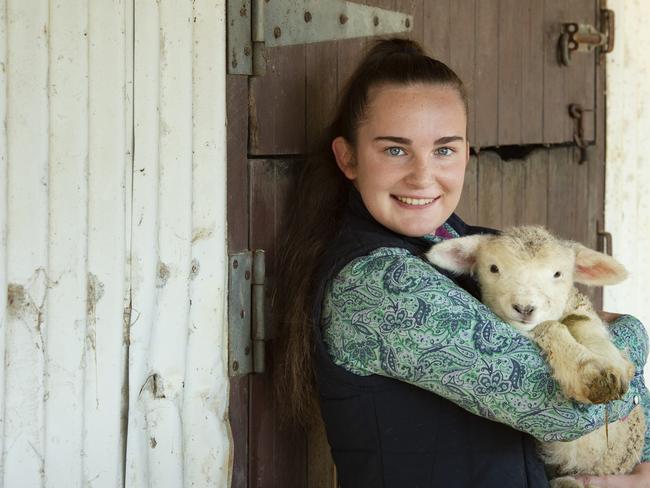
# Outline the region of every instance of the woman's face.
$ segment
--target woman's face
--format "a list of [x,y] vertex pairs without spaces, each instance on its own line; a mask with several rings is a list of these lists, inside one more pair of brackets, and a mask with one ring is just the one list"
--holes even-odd
[[413,237],[433,233],[452,213],[458,204],[463,184],[465,170],[469,156],[469,147],[466,135],[467,120],[462,100],[458,92],[452,87],[430,84],[386,85],[371,90],[365,116],[358,128],[356,148],[351,146],[343,137],[336,138],[331,145],[339,166],[348,179],[352,180],[359,192],[368,211],[379,223],[400,234]]

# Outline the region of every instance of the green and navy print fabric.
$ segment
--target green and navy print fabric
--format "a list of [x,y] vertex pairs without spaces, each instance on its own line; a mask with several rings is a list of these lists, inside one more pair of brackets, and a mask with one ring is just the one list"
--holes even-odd
[[[580,404],[563,397],[538,346],[501,320],[489,309],[425,261],[400,248],[381,248],[368,255],[351,261],[330,283],[323,302],[322,328],[324,340],[334,363],[358,375],[378,374],[408,382],[446,398],[475,414],[504,423],[544,441],[575,439],[603,425],[605,420],[605,406]],[[643,366],[647,358],[648,339],[642,324],[632,316],[623,316],[610,328],[616,347],[627,350],[638,371],[623,399],[609,403],[609,422],[626,416],[639,400],[650,413],[650,398],[643,382]],[[650,460],[648,436],[643,459]]]

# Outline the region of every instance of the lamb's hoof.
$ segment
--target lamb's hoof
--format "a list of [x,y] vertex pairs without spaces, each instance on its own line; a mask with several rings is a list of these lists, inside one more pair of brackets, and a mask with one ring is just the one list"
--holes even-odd
[[575,479],[571,477],[560,477],[562,478],[557,478],[550,481],[550,488],[585,488],[582,482]]
[[604,367],[600,366],[594,361],[588,361],[579,368],[583,371],[585,395],[590,402],[597,404],[604,403],[621,398],[625,393],[629,386],[629,380],[626,374],[622,373],[611,367]]

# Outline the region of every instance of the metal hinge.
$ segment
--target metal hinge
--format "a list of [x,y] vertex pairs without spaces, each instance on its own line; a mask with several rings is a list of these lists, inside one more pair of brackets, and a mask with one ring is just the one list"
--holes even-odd
[[591,25],[572,22],[563,24],[563,32],[560,37],[558,47],[558,55],[560,63],[566,66],[570,65],[572,54],[578,52],[590,53],[596,50],[599,52],[599,60],[605,54],[612,52],[614,47],[615,33],[615,16],[613,11],[609,9],[601,9],[601,16],[600,23],[603,30],[600,31]]
[[379,35],[395,34],[410,31],[413,21],[412,16],[402,13],[341,0],[227,0],[228,74],[263,75],[266,69],[266,48]]
[[266,333],[264,312],[265,254],[263,250],[237,252],[229,256],[228,307],[229,339],[229,376],[239,376],[248,374],[252,372],[259,373],[265,372],[265,345]]

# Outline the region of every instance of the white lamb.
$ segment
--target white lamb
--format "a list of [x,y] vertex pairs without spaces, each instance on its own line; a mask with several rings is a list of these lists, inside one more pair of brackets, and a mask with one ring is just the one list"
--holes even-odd
[[[627,357],[612,344],[606,327],[598,316],[589,300],[574,287],[574,282],[590,285],[606,285],[620,282],[628,275],[622,265],[612,258],[573,242],[558,240],[543,227],[515,227],[499,235],[475,235],[444,241],[432,247],[426,256],[433,264],[456,273],[472,273],[480,284],[483,302],[505,321],[534,340],[542,349],[563,392],[567,397],[583,403],[604,403],[621,397],[627,390],[635,369]],[[554,474],[562,476],[551,481],[551,487],[582,487],[581,483],[573,479],[570,475],[583,474],[601,475],[629,473],[639,461],[644,442],[645,422],[640,404],[625,420],[609,424],[607,437],[604,427],[572,442],[548,442],[541,445],[541,457]]]

